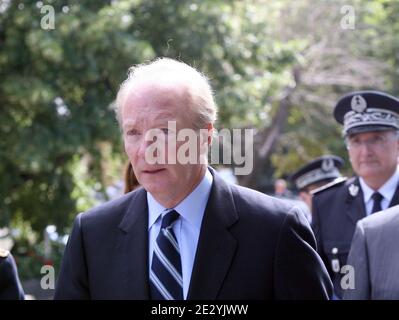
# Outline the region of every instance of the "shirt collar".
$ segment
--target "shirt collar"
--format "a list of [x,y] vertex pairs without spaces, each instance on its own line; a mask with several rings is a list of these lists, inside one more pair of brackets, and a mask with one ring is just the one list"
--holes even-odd
[[[213,181],[213,177],[209,170],[207,169],[205,174],[201,181],[193,191],[182,201],[175,207],[173,209],[177,211],[182,217],[193,225],[200,229],[201,224],[204,213],[211,189]],[[148,191],[147,193],[147,199],[149,214],[149,223],[148,228],[150,229],[152,225],[156,222],[160,215],[161,215],[171,210],[166,208],[159,203]]]
[[[384,185],[379,188],[378,191],[383,197],[389,201],[392,199],[395,192],[398,184],[399,182],[399,170],[397,167],[397,169],[393,175],[384,183]],[[363,178],[360,177],[359,180],[363,192],[365,204],[366,203],[371,199],[371,198],[375,191],[369,187],[366,183]]]
[[149,223],[148,228],[150,229],[152,225],[156,222],[160,215],[161,215],[166,212],[167,212],[168,209],[163,206],[157,201],[155,199],[148,191],[147,194],[147,198],[149,217]]

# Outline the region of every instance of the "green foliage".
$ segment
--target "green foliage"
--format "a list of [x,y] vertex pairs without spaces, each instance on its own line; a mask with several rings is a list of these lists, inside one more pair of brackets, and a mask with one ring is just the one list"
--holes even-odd
[[57,275],[60,269],[62,257],[66,246],[62,243],[57,241],[50,241],[51,250],[51,254],[47,257],[45,256],[44,249],[44,242],[42,241],[32,244],[19,240],[13,251],[14,256],[18,267],[18,273],[21,280],[27,280],[31,279],[36,278],[41,274],[41,270],[43,266],[48,265],[53,266]]
[[55,30],[43,30],[40,24],[44,15],[40,10],[40,2],[34,1],[17,2],[11,1],[9,7],[0,14],[0,135],[0,174],[2,178],[0,189],[1,224],[8,224],[10,219],[18,217],[29,222],[39,236],[46,225],[55,224],[60,231],[69,226],[76,213],[95,204],[94,193],[103,192],[106,184],[112,179],[107,173],[114,172],[114,180],[122,175],[117,173],[124,161],[119,131],[110,106],[129,66],[160,56],[168,56],[180,59],[198,67],[209,76],[215,89],[220,110],[220,126],[261,126],[267,117],[267,96],[272,95],[291,80],[285,69],[297,60],[295,51],[304,44],[299,40],[284,42],[274,40],[271,15],[276,9],[260,11],[261,4],[254,3],[215,1],[106,1],[45,1],[41,5],[52,5],[55,13]]
[[[0,17],[0,36],[2,47],[0,54],[0,130],[2,138],[0,142],[0,172],[2,179],[0,190],[2,223],[7,223],[12,216],[20,216],[31,223],[34,230],[40,232],[49,224],[55,224],[60,230],[69,225],[76,212],[76,189],[82,181],[87,188],[103,181],[100,151],[97,142],[109,141],[113,147],[112,153],[121,154],[120,136],[110,104],[113,100],[119,84],[125,76],[128,66],[155,56],[150,45],[146,42],[135,38],[127,29],[130,20],[124,17],[128,8],[122,1],[115,6],[95,6],[90,2],[71,1],[68,5],[69,13],[65,14],[59,1],[49,2],[55,8],[55,30],[44,30],[40,28],[41,14],[35,0],[22,6],[13,1],[10,6]],[[74,174],[80,166],[88,166],[88,175],[81,177]],[[86,155],[91,155],[89,163],[81,162]]]

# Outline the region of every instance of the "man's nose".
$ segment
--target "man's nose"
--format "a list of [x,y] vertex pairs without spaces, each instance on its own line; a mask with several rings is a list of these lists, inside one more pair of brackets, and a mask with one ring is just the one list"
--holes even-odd
[[372,141],[368,140],[363,140],[361,144],[361,151],[362,153],[367,155],[368,154],[372,154],[373,152],[373,145]]
[[147,150],[149,146],[154,142],[150,141],[145,141],[147,140],[143,138],[140,142],[138,150],[138,156],[144,158],[146,155]]

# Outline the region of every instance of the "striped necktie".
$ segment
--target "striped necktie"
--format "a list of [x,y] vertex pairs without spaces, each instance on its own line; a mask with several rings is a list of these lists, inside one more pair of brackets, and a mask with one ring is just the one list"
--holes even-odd
[[150,273],[150,284],[151,300],[183,300],[183,287],[181,262],[179,246],[175,235],[172,228],[174,222],[179,218],[179,214],[174,209],[163,216],[160,232],[157,237],[154,248]]

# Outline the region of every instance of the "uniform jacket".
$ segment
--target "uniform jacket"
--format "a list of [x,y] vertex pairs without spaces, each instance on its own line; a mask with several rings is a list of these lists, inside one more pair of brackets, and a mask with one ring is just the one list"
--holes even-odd
[[[317,242],[318,247],[318,251],[326,266],[333,281],[335,294],[338,298],[342,298],[341,279],[345,272],[341,273],[342,267],[346,264],[357,221],[367,216],[362,193],[358,177],[354,177],[319,190],[322,190],[315,193],[313,197],[312,212],[312,225]],[[397,188],[389,206],[399,204],[399,189]]]

